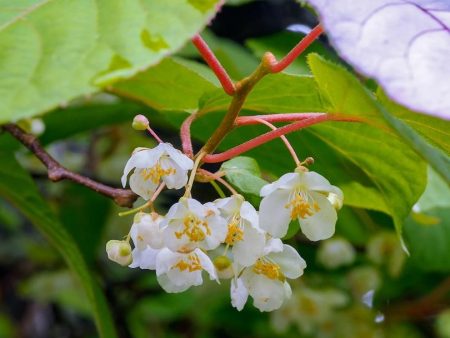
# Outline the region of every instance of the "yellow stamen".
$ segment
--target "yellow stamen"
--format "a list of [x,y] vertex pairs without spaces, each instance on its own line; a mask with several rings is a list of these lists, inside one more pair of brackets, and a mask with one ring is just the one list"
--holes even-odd
[[225,239],[225,243],[229,245],[233,245],[237,242],[243,240],[244,235],[244,231],[239,226],[239,220],[234,220],[229,224],[228,225],[228,231],[227,235]]
[[305,199],[304,195],[296,191],[294,199],[293,197],[290,202],[285,205],[285,208],[291,209],[291,219],[293,220],[299,218],[305,218],[309,217],[313,215],[321,209],[316,201],[309,202],[307,198]]
[[191,254],[187,256],[187,261],[183,259],[182,259],[176,264],[171,268],[177,268],[181,271],[183,271],[187,270],[190,272],[196,271],[198,270],[202,270],[202,267],[199,259],[197,255],[195,254]]
[[284,281],[285,277],[281,270],[280,266],[274,263],[267,261],[264,260],[260,258],[257,261],[253,267],[253,271],[257,274],[260,274],[265,276],[269,278],[270,279]]
[[184,227],[182,231],[175,232],[176,239],[180,239],[184,235],[188,237],[190,241],[197,242],[203,241],[207,235],[211,235],[211,231],[208,225],[207,221],[202,221],[192,214],[189,214],[184,218],[183,223]]
[[175,168],[171,168],[163,169],[159,163],[156,164],[156,165],[151,168],[147,168],[143,169],[140,173],[142,177],[145,181],[147,180],[151,180],[154,184],[158,184],[162,176],[167,176],[172,175],[176,173],[176,169]]

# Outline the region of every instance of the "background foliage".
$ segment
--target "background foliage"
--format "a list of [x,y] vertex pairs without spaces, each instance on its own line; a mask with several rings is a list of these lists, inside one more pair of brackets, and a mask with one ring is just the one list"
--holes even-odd
[[[295,285],[293,298],[284,308],[272,314],[261,314],[249,305],[240,313],[230,307],[227,282],[219,285],[210,283],[182,294],[166,294],[160,289],[152,272],[121,268],[107,261],[103,246],[108,239],[125,236],[133,217],[117,218],[118,208],[108,200],[83,187],[66,182],[49,183],[44,168],[9,135],[0,134],[0,263],[0,337],[160,337],[274,337],[450,337],[450,289],[449,150],[449,122],[412,112],[389,101],[373,82],[356,77],[349,66],[340,61],[323,37],[282,74],[271,75],[259,83],[244,106],[243,114],[328,111],[366,118],[368,124],[328,123],[288,135],[300,157],[314,156],[314,169],[344,191],[345,204],[339,215],[336,240],[317,245],[298,235],[288,238],[309,264],[304,277]],[[46,129],[39,139],[64,166],[117,187],[126,160],[135,146],[153,146],[153,141],[129,127],[135,113],[145,114],[163,139],[179,146],[177,131],[184,118],[199,108],[201,116],[192,126],[196,149],[213,133],[230,101],[213,75],[187,41],[210,21],[216,1],[21,1],[14,4],[0,0],[0,111],[0,122],[16,121],[25,117],[42,116]],[[203,35],[233,78],[239,79],[254,70],[263,52],[270,49],[277,57],[284,55],[303,35],[285,29],[290,23],[314,24],[313,13],[291,1],[234,1],[224,7]],[[292,161],[280,140],[275,140],[221,166],[229,182],[256,204],[261,185],[294,168]],[[245,126],[231,133],[219,148],[225,150],[267,130],[262,126]],[[199,183],[194,188],[193,195],[204,202],[218,197],[210,185]],[[179,192],[168,191],[159,199],[157,209],[163,211],[178,198]],[[410,252],[409,258],[402,249],[401,244]]]

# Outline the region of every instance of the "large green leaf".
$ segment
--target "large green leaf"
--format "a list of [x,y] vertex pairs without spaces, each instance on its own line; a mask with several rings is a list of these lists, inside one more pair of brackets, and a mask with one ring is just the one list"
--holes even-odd
[[[317,86],[312,77],[308,76],[298,76],[280,73],[268,76],[262,79],[251,92],[244,104],[243,109],[252,111],[265,113],[310,112],[323,111],[325,104],[319,94]],[[201,98],[200,105],[200,113],[207,113],[226,110],[231,100],[221,89],[207,93]]]
[[180,58],[168,58],[163,60],[160,64],[144,72],[140,73],[128,80],[114,85],[110,90],[115,94],[133,99],[142,102],[155,109],[161,110],[192,111],[198,107],[198,101],[204,92],[213,90],[218,87],[218,82],[211,71],[207,67],[195,62],[184,60]]
[[34,115],[41,113],[81,95],[87,95],[99,90],[99,88],[123,78],[127,78],[156,63],[168,54],[178,49],[210,20],[219,1],[213,0],[131,0],[127,1],[115,0],[43,0],[12,2],[8,0],[0,0],[0,74],[0,123]]
[[71,269],[76,275],[83,286],[87,296],[100,336],[106,338],[117,337],[111,316],[106,301],[99,287],[92,274],[88,269],[86,264],[79,250],[74,241],[60,223],[46,202],[41,196],[36,186],[30,176],[19,164],[14,157],[14,153],[0,149],[0,161],[2,165],[0,168],[0,195],[8,200],[26,216],[48,239],[53,244],[63,257]]
[[418,199],[425,188],[426,166],[424,161],[399,137],[389,128],[384,119],[385,115],[390,113],[383,110],[381,106],[374,98],[359,82],[356,78],[343,68],[326,61],[317,55],[309,55],[309,63],[319,87],[330,103],[327,111],[357,116],[367,119],[368,124],[338,125],[334,124],[326,125],[315,134],[321,138],[345,158],[350,163],[355,164],[365,177],[365,182],[351,182],[343,186],[347,203],[357,206],[386,212],[392,216],[397,230],[400,234],[403,221],[408,215],[413,205]]
[[431,271],[450,272],[450,188],[442,178],[430,169],[428,174],[428,183],[425,191],[415,206],[414,211],[407,220],[405,224],[405,235],[411,254],[411,260],[422,270]]
[[[381,95],[381,100],[387,108],[389,112],[380,104],[379,108],[386,120],[397,133],[402,136],[405,141],[438,172],[445,179],[447,184],[450,184],[450,141],[450,122],[428,115],[415,113],[390,101],[383,95]],[[393,111],[394,117],[389,113]]]

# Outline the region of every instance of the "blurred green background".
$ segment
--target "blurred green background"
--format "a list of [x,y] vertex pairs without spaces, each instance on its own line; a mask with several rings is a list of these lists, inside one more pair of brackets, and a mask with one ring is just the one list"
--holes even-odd
[[[20,163],[30,172],[41,193],[78,245],[89,267],[105,292],[120,337],[208,337],[412,338],[450,338],[450,260],[449,189],[436,173],[429,170],[427,190],[406,222],[404,230],[406,243],[412,251],[410,258],[403,251],[395,233],[392,219],[384,213],[347,206],[340,211],[336,237],[322,243],[309,242],[299,234],[286,240],[296,248],[308,263],[305,275],[292,284],[293,296],[281,309],[269,314],[260,312],[248,304],[241,313],[230,306],[228,280],[219,285],[208,281],[204,285],[180,294],[167,294],[159,287],[153,272],[120,267],[107,260],[104,247],[108,239],[124,237],[132,222],[132,216],[120,218],[116,215],[122,210],[109,200],[87,189],[68,182],[50,183],[41,164],[8,135],[2,133],[0,140],[1,147],[17,150]],[[53,246],[5,199],[0,198],[0,337],[97,337],[96,330],[84,291]],[[123,168],[133,148],[140,146],[151,147],[155,142],[130,127],[133,116],[138,113],[146,115],[154,128],[163,139],[179,147],[178,126],[186,114],[167,115],[109,92],[77,100],[44,116],[45,131],[40,135],[40,140],[57,160],[70,169],[117,187]],[[203,35],[232,77],[237,80],[248,74],[256,67],[263,52],[270,50],[278,57],[283,55],[316,23],[313,13],[292,1],[229,1]],[[288,157],[277,140],[265,146],[262,151],[250,153],[260,164],[263,178],[273,179],[282,169],[269,167],[274,155]],[[193,135],[198,149],[214,128],[223,112],[219,112],[194,124]],[[218,197],[210,185],[197,183],[192,193],[203,202]],[[335,61],[339,60],[324,37],[309,49]],[[202,61],[190,44],[178,52],[176,62]],[[180,196],[180,192],[167,191],[158,200],[157,210],[164,211]],[[286,70],[292,74],[310,74],[305,57],[301,57]],[[235,135],[224,143],[223,148],[238,142]],[[311,155],[306,148],[297,149],[302,158]],[[248,135],[255,135],[265,129],[251,127]],[[17,186],[19,195],[27,186]]]

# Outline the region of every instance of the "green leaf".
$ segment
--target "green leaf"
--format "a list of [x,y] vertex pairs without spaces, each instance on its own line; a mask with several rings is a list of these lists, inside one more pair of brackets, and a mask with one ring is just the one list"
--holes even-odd
[[450,123],[447,121],[427,115],[414,113],[393,103],[382,97],[381,101],[388,105],[388,109],[395,112],[396,117],[392,116],[381,104],[378,108],[386,120],[397,133],[402,136],[405,141],[409,143],[412,148],[424,159],[446,180],[447,184],[450,184],[450,155],[449,157],[450,149],[449,137]]
[[195,62],[184,60],[180,58],[166,58],[158,65],[144,72],[138,74],[134,77],[126,81],[116,84],[109,90],[118,95],[140,101],[155,109],[161,110],[192,111],[196,109],[198,105],[198,100],[203,93],[218,88],[218,82],[211,71],[207,67]]
[[450,208],[440,208],[430,209],[425,212],[416,213],[412,213],[405,223],[404,230],[404,234],[409,250],[412,262],[422,270],[429,271],[450,272]]
[[450,271],[450,252],[448,248],[450,247],[450,188],[442,178],[429,167],[428,176],[428,183],[425,191],[415,206],[414,211],[407,220],[405,224],[405,235],[411,255],[411,259],[421,270],[446,272]]
[[[318,88],[313,78],[309,76],[298,76],[281,73],[268,76],[262,79],[251,92],[244,104],[243,109],[258,112],[267,113],[312,112],[323,111],[325,105],[319,93]],[[200,101],[201,114],[220,111],[224,111],[228,108],[231,98],[224,93],[222,88],[205,94]]]
[[0,13],[7,13],[0,16],[0,98],[0,123],[32,116],[49,110],[79,96],[93,93],[105,86],[121,79],[128,78],[156,63],[164,57],[180,48],[191,37],[199,31],[211,18],[219,1],[213,0],[174,0],[170,1],[160,0],[85,0],[81,1],[63,0],[37,0],[12,6],[10,0],[0,0]]
[[118,124],[129,120],[130,126],[133,118],[137,113],[141,113],[150,116],[155,113],[154,111],[131,102],[116,102],[114,103],[91,103],[78,106],[79,105],[53,111],[43,117],[46,129],[44,133],[39,137],[41,144],[46,145],[58,140],[74,136],[79,133],[113,124]]
[[100,242],[102,233],[105,227],[105,223],[111,206],[111,202],[103,196],[83,186],[72,184],[67,184],[61,198],[59,215],[62,223],[70,234],[77,244],[84,258],[88,264],[92,264],[95,259]]
[[54,302],[84,315],[89,315],[89,305],[86,296],[78,292],[80,286],[77,280],[75,280],[69,270],[60,270],[62,271],[42,272],[38,273],[21,283],[19,290],[22,296],[33,299],[39,302]]
[[425,188],[426,167],[424,161],[401,139],[386,125],[384,118],[388,113],[382,110],[382,106],[369,93],[354,76],[341,67],[326,61],[317,55],[309,55],[309,63],[319,87],[330,103],[327,111],[356,116],[367,119],[370,124],[331,124],[325,125],[320,129],[316,129],[316,135],[342,155],[345,160],[356,166],[361,175],[351,175],[360,178],[349,181],[342,185],[336,182],[344,191],[346,203],[354,206],[377,210],[385,212],[392,216],[398,233],[401,234],[402,223]]
[[226,179],[241,192],[245,194],[251,194],[257,196],[259,196],[260,189],[265,185],[269,183],[261,178],[261,173],[257,162],[253,158],[241,156],[242,157],[236,157],[223,163],[220,169],[225,172]]
[[75,274],[81,283],[87,296],[99,333],[100,337],[117,337],[110,312],[105,299],[97,283],[91,274],[78,248],[73,240],[68,233],[60,223],[41,195],[33,181],[29,175],[18,163],[11,152],[0,150],[0,161],[2,165],[0,168],[0,195],[8,200],[17,208],[42,232],[61,254],[70,268]]
[[422,136],[435,147],[438,147],[444,151],[447,155],[450,154],[450,121],[441,119],[433,116],[414,112],[398,104],[391,100],[379,89],[377,95],[380,101],[387,109],[393,115],[415,129]]

